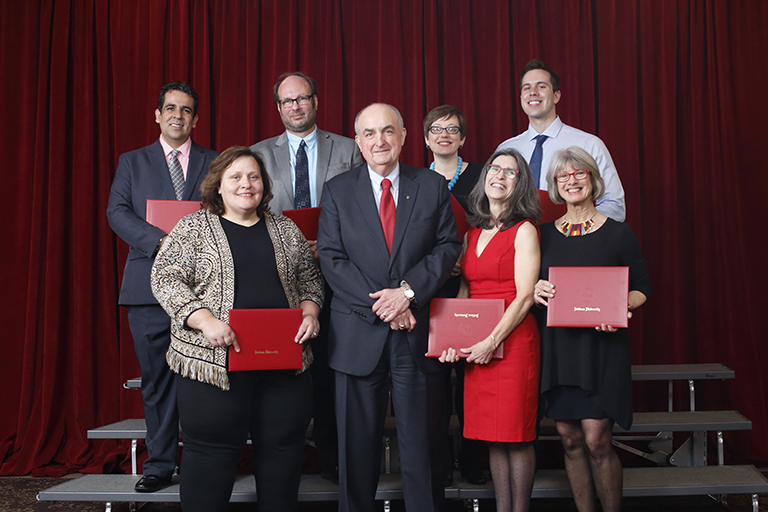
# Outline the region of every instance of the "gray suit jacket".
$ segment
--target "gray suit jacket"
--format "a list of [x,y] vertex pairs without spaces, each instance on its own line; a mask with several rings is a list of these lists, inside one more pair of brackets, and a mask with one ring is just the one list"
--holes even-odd
[[[176,199],[172,182],[161,144],[158,139],[153,144],[121,155],[111,189],[106,213],[112,230],[131,247],[124,271],[119,301],[119,305],[137,305],[158,304],[150,289],[150,273],[154,258],[154,252],[160,240],[166,233],[145,221],[147,199]],[[200,186],[208,171],[209,166],[219,153],[196,144],[193,140],[190,155],[183,200],[201,200]]]
[[[269,204],[271,211],[281,213],[285,210],[294,208],[294,192],[291,178],[290,161],[290,146],[286,133],[284,132],[279,136],[264,140],[251,146],[252,150],[260,156],[273,183],[273,198]],[[324,183],[336,176],[362,163],[362,157],[355,141],[346,137],[323,131],[317,128],[317,205],[322,197]]]
[[407,335],[412,354],[419,368],[426,373],[440,371],[444,366],[435,359],[426,359],[429,318],[429,303],[434,294],[448,279],[461,250],[449,192],[442,176],[427,169],[411,167],[401,163],[397,211],[391,256],[387,248],[366,164],[358,166],[328,182],[323,195],[317,246],[323,274],[333,291],[329,338],[329,364],[333,369],[356,376],[370,375],[379,361],[390,329],[389,324],[381,321],[372,311],[374,301],[367,294],[386,288],[398,288],[402,279],[407,281],[416,294],[411,310],[417,321],[416,328]]

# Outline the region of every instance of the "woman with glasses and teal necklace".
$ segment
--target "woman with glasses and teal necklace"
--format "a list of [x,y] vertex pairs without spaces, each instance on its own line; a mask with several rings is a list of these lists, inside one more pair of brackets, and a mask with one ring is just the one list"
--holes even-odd
[[[451,105],[443,105],[433,109],[425,116],[423,124],[426,147],[432,152],[433,159],[429,165],[430,169],[440,174],[445,178],[447,186],[466,214],[468,210],[468,197],[482,170],[482,163],[468,163],[459,156],[459,151],[465,143],[467,122],[465,117],[459,109]],[[459,457],[459,464],[462,476],[471,483],[479,485],[485,484],[487,480],[478,458],[482,458],[483,446],[472,439],[462,439]],[[454,365],[457,381],[455,397],[447,396],[448,403],[455,402],[455,408],[463,429],[463,398],[464,360]],[[445,285],[436,293],[435,297],[452,298],[456,297],[461,283],[459,263]],[[446,484],[451,484],[453,465],[446,461]],[[447,394],[451,396],[450,376],[447,372]],[[457,223],[463,224],[463,219],[457,219]],[[447,416],[446,423],[451,418]]]

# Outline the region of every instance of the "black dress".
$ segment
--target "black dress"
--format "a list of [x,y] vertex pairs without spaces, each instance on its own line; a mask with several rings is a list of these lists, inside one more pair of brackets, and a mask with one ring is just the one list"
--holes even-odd
[[[631,364],[628,329],[619,329],[616,333],[599,332],[592,328],[546,328],[546,309],[535,308],[541,335],[541,409],[546,416],[548,410],[571,410],[575,414],[571,417],[554,416],[554,419],[575,419],[608,417],[627,430],[632,425],[632,397]],[[609,219],[598,230],[584,236],[566,237],[551,222],[541,226],[541,278],[547,280],[550,266],[629,266],[629,290],[641,291],[648,298],[651,294],[650,278],[636,237],[628,225]],[[586,407],[573,406],[573,392],[588,398]],[[591,414],[593,410],[604,411],[604,414]]]

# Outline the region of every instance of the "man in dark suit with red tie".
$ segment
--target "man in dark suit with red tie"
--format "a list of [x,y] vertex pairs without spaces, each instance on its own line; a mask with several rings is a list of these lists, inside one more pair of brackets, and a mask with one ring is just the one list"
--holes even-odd
[[411,512],[438,511],[444,495],[441,447],[445,448],[444,438],[430,434],[444,422],[442,415],[441,363],[426,358],[430,299],[448,278],[461,250],[448,190],[441,176],[426,169],[409,167],[398,160],[406,135],[401,115],[393,106],[374,103],[360,112],[355,120],[356,141],[367,163],[338,176],[325,184],[317,245],[323,274],[333,291],[329,332],[329,364],[336,372],[336,404],[339,435],[340,511],[373,511],[380,466],[382,437],[390,380],[396,418],[406,510]]
[[200,186],[218,153],[192,142],[190,135],[197,122],[198,96],[192,87],[182,82],[171,82],[162,87],[155,116],[161,130],[161,137],[151,145],[121,155],[109,196],[107,214],[110,226],[118,236],[130,246],[118,303],[126,307],[135,350],[142,373],[142,397],[147,428],[146,441],[148,456],[143,465],[143,477],[134,485],[137,492],[153,492],[170,482],[176,464],[178,444],[178,419],[174,378],[165,360],[165,354],[170,343],[170,318],[157,302],[150,289],[150,272],[154,259],[167,234],[160,229],[146,222],[146,199],[201,200]]

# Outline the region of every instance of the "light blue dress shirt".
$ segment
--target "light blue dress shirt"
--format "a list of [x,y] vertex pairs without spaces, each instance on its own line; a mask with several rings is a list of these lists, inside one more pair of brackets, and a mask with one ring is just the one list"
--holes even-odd
[[[626,214],[626,208],[623,188],[612,159],[605,144],[596,136],[564,124],[558,116],[552,124],[543,132],[548,138],[542,147],[542,161],[540,181],[537,187],[542,190],[547,190],[546,178],[553,155],[559,150],[574,146],[581,147],[595,159],[605,184],[605,191],[602,197],[597,201],[596,206],[599,211],[609,217],[619,222],[624,222]],[[518,150],[529,162],[536,145],[535,137],[540,134],[529,124],[528,130],[513,138],[506,140],[498,146],[497,151],[510,148]]]
[[289,152],[291,173],[292,187],[295,195],[296,172],[295,174],[296,157],[296,153],[302,140],[305,141],[308,161],[309,181],[311,200],[311,206],[315,207],[319,205],[317,189],[317,126],[308,136],[303,139],[287,131],[286,134],[290,148]]

